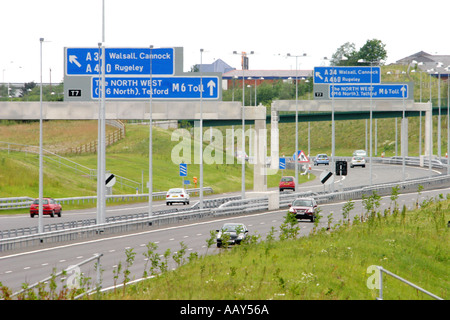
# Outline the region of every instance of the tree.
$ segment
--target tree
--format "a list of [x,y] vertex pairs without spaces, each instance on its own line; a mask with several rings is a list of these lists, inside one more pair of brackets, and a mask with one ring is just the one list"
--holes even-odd
[[[336,66],[338,66],[355,65],[358,59],[358,53],[355,48],[355,44],[353,43],[347,42],[340,47],[336,50],[336,51],[333,55],[332,54],[331,65]],[[346,60],[343,60],[345,56]]]
[[30,83],[25,83],[23,87],[19,90],[21,90],[21,92],[20,96],[23,97],[25,96],[36,87],[36,83],[34,82],[28,82]]
[[[355,50],[355,46],[354,43],[347,42],[337,49],[335,53],[332,56],[331,65],[340,66],[344,66],[357,65],[360,58],[366,61],[366,62],[359,65],[370,65],[370,62],[385,60],[387,56],[387,53],[385,49],[385,45],[381,41],[376,39],[367,40],[367,41],[360,49],[359,51]],[[346,60],[342,59],[346,56]]]
[[385,49],[385,45],[381,41],[376,39],[371,39],[373,40],[367,40],[363,47],[361,47],[358,54],[358,58],[367,61],[367,65],[370,65],[370,62],[373,62],[382,60],[386,60],[387,56],[387,53]]

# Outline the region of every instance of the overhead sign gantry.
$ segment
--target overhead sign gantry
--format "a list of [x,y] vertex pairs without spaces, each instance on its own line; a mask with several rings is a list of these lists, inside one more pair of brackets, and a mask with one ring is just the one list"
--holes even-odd
[[381,83],[381,70],[379,66],[328,66],[326,67],[320,66],[314,68],[314,100],[344,99],[413,99],[412,88],[414,86],[409,83]]
[[[105,48],[105,100],[129,100],[150,99],[150,93],[153,100],[221,100],[221,73],[183,73],[183,48],[176,47],[174,48]],[[98,101],[101,82],[100,66],[101,48],[65,48],[64,101]]]

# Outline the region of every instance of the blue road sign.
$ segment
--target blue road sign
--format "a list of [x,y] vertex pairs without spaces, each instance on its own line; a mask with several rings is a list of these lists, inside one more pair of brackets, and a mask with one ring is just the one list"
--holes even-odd
[[[150,57],[151,59],[151,69],[153,75],[173,75],[175,68],[174,48],[105,48],[105,75],[150,75]],[[99,64],[99,59],[101,55],[101,49],[97,48],[66,48],[66,75],[75,76],[98,75],[100,71]]]
[[187,175],[187,164],[183,163],[182,162],[179,166],[179,173],[180,177],[186,177]]
[[[400,84],[374,84],[358,85],[354,84],[329,86],[329,90],[330,98],[333,98],[333,92],[334,90],[334,99],[371,99],[369,98],[377,99],[408,99],[408,85],[399,83]],[[371,88],[373,89],[371,95]]]
[[329,66],[325,67],[314,67],[314,84],[344,84],[357,83],[355,84],[379,83],[381,82],[380,67],[355,66],[341,67],[338,66],[334,67]]
[[[194,76],[192,77],[153,77],[151,82],[150,78],[136,77],[106,77],[105,94],[105,99],[149,99],[152,93],[152,99],[200,99],[200,91],[201,83],[203,88],[202,93],[202,99],[219,99],[219,78],[210,76],[204,77]],[[101,82],[98,77],[92,77],[92,98],[95,99],[99,97],[99,93]],[[150,90],[150,82],[152,85],[152,92]]]
[[279,169],[281,170],[285,170],[286,168],[286,159],[284,158],[279,158]]

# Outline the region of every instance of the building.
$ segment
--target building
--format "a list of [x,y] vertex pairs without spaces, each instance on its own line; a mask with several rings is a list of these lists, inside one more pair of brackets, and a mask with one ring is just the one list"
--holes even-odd
[[450,66],[450,55],[432,55],[423,51],[421,51],[414,54],[396,61],[397,64],[406,65],[412,65],[409,67],[414,68],[416,64],[421,71],[429,73],[436,76],[440,75],[442,79],[448,78],[450,72],[447,70]]
[[230,66],[222,60],[218,59],[211,64],[204,64],[198,65],[199,67],[199,72],[217,72],[222,73],[222,74],[230,71],[234,69],[234,68]]

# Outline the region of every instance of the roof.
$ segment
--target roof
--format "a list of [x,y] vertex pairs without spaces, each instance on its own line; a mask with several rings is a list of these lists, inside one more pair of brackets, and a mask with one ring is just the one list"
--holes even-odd
[[306,77],[304,78],[312,77],[313,70],[231,70],[231,71],[224,73],[221,78],[225,79],[242,78],[243,76],[248,80],[249,77],[253,79],[261,79],[261,77],[265,79],[286,79],[293,78],[291,79]]
[[203,64],[199,65],[200,69],[199,71],[202,72],[217,72],[224,73],[234,69],[234,68],[230,66],[222,60],[220,59],[219,59],[210,64]]
[[414,54],[399,60],[395,63],[407,65],[415,61],[418,63],[418,68],[423,71],[427,71],[433,69],[434,72],[439,71],[441,75],[450,73],[444,69],[450,66],[450,55],[432,55],[427,53],[423,51],[421,51]]

